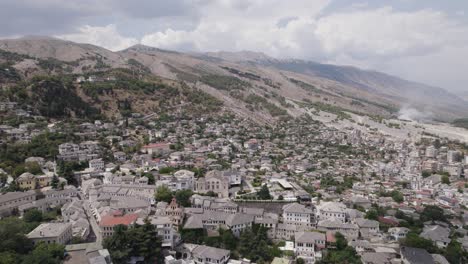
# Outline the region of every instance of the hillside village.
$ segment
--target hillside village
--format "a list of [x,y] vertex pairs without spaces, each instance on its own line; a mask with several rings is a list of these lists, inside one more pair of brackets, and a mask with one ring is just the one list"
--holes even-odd
[[[347,259],[349,263],[381,264],[400,263],[466,263],[468,248],[468,181],[468,149],[466,144],[426,133],[416,140],[391,137],[374,128],[349,126],[340,129],[327,125],[308,114],[293,118],[285,118],[269,125],[262,125],[223,110],[215,114],[197,115],[176,111],[167,115],[150,115],[132,114],[116,120],[72,120],[52,121],[22,108],[13,102],[5,101],[0,106],[4,120],[1,126],[1,156],[0,235],[6,238],[10,229],[21,230],[20,235],[31,247],[30,255],[40,254],[37,245],[47,245],[48,255],[54,249],[65,254],[64,263],[138,263],[157,259],[158,263],[174,264],[335,263],[337,259]],[[11,247],[11,242],[0,242],[3,256],[20,256],[26,252]]]

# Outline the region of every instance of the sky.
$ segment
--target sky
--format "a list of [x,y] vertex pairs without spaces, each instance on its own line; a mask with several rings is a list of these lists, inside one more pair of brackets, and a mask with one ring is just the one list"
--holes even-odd
[[46,35],[82,43],[91,43],[115,51],[120,50],[139,43],[164,49],[195,52],[218,51],[238,51],[247,50],[259,52],[278,58],[294,58],[341,65],[350,65],[389,73],[406,79],[420,82],[454,91],[468,91],[468,0],[375,0],[369,1],[347,0],[111,0],[0,0],[0,38],[13,38],[29,35]]

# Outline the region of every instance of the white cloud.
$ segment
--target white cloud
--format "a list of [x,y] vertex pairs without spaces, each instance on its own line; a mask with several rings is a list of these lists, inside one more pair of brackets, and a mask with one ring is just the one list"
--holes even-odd
[[272,55],[282,57],[298,57],[312,59],[326,59],[331,62],[340,58],[349,58],[349,61],[363,61],[375,59],[379,60],[405,56],[419,56],[433,53],[447,46],[456,46],[468,42],[468,29],[456,23],[443,13],[429,9],[411,12],[398,12],[389,7],[349,11],[345,13],[334,13],[320,16],[320,12],[328,5],[328,1],[275,1],[257,0],[253,1],[239,0],[225,0],[203,7],[200,11],[202,17],[199,24],[193,30],[176,30],[170,29],[145,35],[142,39],[143,44],[169,49],[194,49],[198,51],[229,50],[248,50],[263,51]]
[[320,40],[326,52],[332,55],[341,54],[347,54],[357,59],[375,56],[384,57],[414,56],[428,54],[449,45],[457,45],[467,41],[466,35],[468,31],[466,27],[462,27],[450,19],[443,13],[431,10],[424,10],[413,12],[397,12],[389,7],[379,9],[360,11],[348,13],[335,14],[319,19],[316,34]]
[[120,35],[116,28],[116,25],[111,24],[103,27],[95,27],[87,25],[79,28],[77,33],[72,34],[60,35],[56,36],[56,37],[80,43],[87,43],[103,47],[113,51],[121,50],[138,43],[138,40],[134,38],[128,38]]
[[[355,4],[350,8],[340,11],[329,10],[331,0],[187,0],[179,0],[196,19],[190,21],[190,25],[177,26],[173,23],[166,24],[158,23],[154,27],[146,25],[149,32],[143,33],[141,39],[122,36],[112,24],[104,27],[82,26],[77,33],[58,36],[65,39],[95,44],[113,50],[120,50],[139,42],[143,44],[165,49],[188,51],[236,51],[245,50],[260,51],[275,57],[286,58],[293,57],[331,63],[351,65],[384,71],[414,80],[442,86],[445,82],[452,88],[459,82],[468,82],[468,77],[462,72],[466,65],[464,58],[458,52],[465,54],[468,49],[468,25],[459,23],[460,16],[450,16],[446,13],[432,9],[403,11],[390,7],[375,8],[365,4]],[[173,12],[175,16],[170,18],[181,21],[188,16],[177,17],[178,12]],[[461,66],[457,70],[450,71],[452,65]],[[142,28],[135,25],[137,31]],[[140,22],[144,24],[143,17]]]

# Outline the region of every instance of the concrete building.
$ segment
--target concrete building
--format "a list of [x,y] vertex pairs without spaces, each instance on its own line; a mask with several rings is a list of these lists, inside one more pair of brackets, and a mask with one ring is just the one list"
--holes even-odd
[[310,209],[301,204],[295,203],[290,203],[292,204],[287,204],[283,206],[283,212],[282,216],[283,218],[283,222],[287,225],[299,226],[306,227],[312,227],[315,223],[315,217],[314,212]]
[[346,209],[347,209],[345,205],[341,203],[333,202],[322,202],[321,204],[317,206],[317,216],[319,220],[337,220],[343,223],[345,223],[347,219]]
[[109,237],[113,235],[114,233],[114,228],[119,225],[131,226],[132,225],[136,222],[138,218],[138,214],[128,214],[124,215],[116,213],[112,214],[109,214],[102,217],[100,222],[99,223],[100,231],[103,238]]
[[10,192],[0,195],[0,216],[10,216],[13,211],[18,209],[18,207],[27,204],[33,203],[36,199],[36,192],[31,190],[30,191],[24,192]]
[[315,263],[316,260],[321,258],[321,252],[315,250],[317,247],[324,248],[326,241],[326,237],[324,233],[312,232],[298,232],[295,236],[295,254],[297,258],[301,258],[307,263]]
[[89,161],[89,168],[95,171],[101,171],[101,172],[105,170],[105,164],[103,160],[101,159],[94,159]]
[[221,172],[217,170],[215,170],[207,173],[205,177],[199,178],[196,183],[194,190],[195,192],[204,193],[213,192],[217,194],[221,198],[225,198],[229,197],[229,182],[223,176]]
[[37,227],[26,236],[32,240],[34,244],[41,242],[48,244],[55,243],[65,245],[71,240],[72,236],[72,225],[69,223],[43,223]]

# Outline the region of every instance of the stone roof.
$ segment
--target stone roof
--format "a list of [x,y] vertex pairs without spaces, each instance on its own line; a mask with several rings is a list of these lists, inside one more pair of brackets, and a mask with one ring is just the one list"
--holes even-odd
[[316,232],[299,232],[295,234],[295,242],[298,243],[314,243],[319,240],[321,241],[325,241],[326,240],[326,236],[324,233]]
[[448,243],[450,242],[450,238],[449,237],[450,233],[450,229],[448,228],[437,225],[433,226],[428,226],[424,227],[423,231],[420,235],[421,237],[434,241],[440,241]]
[[292,204],[287,204],[283,206],[283,212],[288,213],[302,213],[307,214],[305,213],[311,214],[314,212],[310,209],[305,207],[305,206],[298,203],[290,203]]
[[221,249],[202,245],[198,245],[200,246],[195,247],[192,252],[194,256],[199,256],[205,258],[209,258],[213,260],[217,260],[221,259],[226,256],[229,256],[230,252],[229,250]]
[[435,264],[435,263],[431,255],[424,249],[407,247],[401,247],[400,251],[401,251],[402,258],[403,257],[411,264]]
[[37,227],[26,236],[31,239],[37,238],[56,237],[57,237],[63,233],[66,229],[71,227],[71,223],[43,223]]

